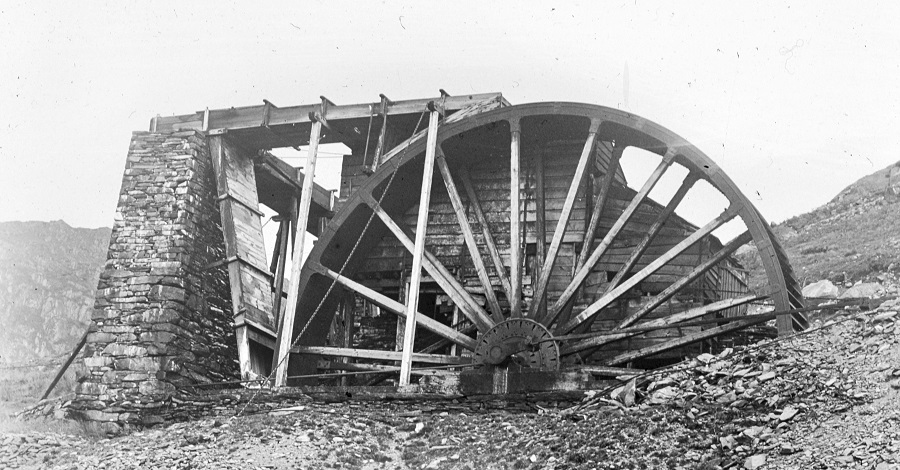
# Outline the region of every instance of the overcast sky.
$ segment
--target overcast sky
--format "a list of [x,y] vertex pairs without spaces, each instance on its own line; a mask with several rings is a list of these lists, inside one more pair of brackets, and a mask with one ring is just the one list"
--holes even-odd
[[425,2],[264,2],[249,6],[212,2],[96,2],[20,3],[3,1],[0,12],[0,220],[63,220],[74,226],[95,227],[112,225],[131,130],[146,130],[151,116],[185,114],[204,109],[261,104],[264,98],[280,106],[315,103],[322,94],[339,104],[377,101],[380,92],[395,100],[435,96],[440,87],[452,94],[500,91],[513,104],[541,101],[580,101],[625,109],[670,128],[702,149],[725,170],[770,221],[780,221],[822,205],[853,181],[899,160],[900,136],[900,10],[894,2],[729,3],[645,2]]

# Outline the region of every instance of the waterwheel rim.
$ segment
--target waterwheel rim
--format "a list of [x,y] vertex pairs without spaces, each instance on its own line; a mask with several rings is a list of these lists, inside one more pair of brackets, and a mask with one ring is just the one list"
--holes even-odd
[[[741,218],[747,230],[740,242],[754,242],[766,274],[767,290],[761,295],[746,295],[733,299],[736,304],[768,298],[779,312],[802,306],[799,288],[786,257],[762,216],[728,176],[703,152],[670,130],[638,116],[618,110],[589,104],[553,102],[511,106],[471,116],[456,122],[440,125],[437,138],[443,161],[451,173],[451,182],[459,178],[458,171],[480,159],[498,155],[509,160],[512,149],[494,148],[474,157],[460,152],[461,142],[481,132],[498,136],[506,133],[511,143],[514,128],[526,144],[518,150],[525,152],[535,127],[534,120],[555,119],[578,121],[570,133],[579,136],[587,149],[589,140],[619,143],[620,156],[626,147],[636,147],[656,154],[661,160],[657,170],[663,173],[674,164],[685,167],[691,177],[706,181],[728,200],[728,209],[693,234],[702,239],[731,218]],[[397,232],[397,226],[403,227],[403,216],[415,205],[421,178],[421,162],[424,157],[426,141],[424,132],[388,153],[379,169],[356,188],[331,220],[310,254],[302,271],[300,283],[301,294],[293,334],[304,333],[296,342],[302,346],[322,346],[339,301],[340,290],[328,289],[334,283],[359,294],[359,283],[353,279],[383,237],[403,238]],[[615,294],[608,301],[585,316],[583,311],[570,318],[562,318],[567,302],[553,301],[547,314],[537,311],[533,299],[527,309],[517,311],[513,306],[515,283],[506,288],[496,268],[492,274],[498,279],[493,289],[498,297],[505,297],[509,306],[498,315],[492,301],[481,307],[471,296],[463,302],[476,329],[483,332],[507,318],[519,315],[542,322],[558,335],[577,333],[578,328],[616,301],[623,294],[614,286],[605,294]],[[574,339],[559,347],[564,355],[593,349],[608,343],[601,340],[586,344],[583,339]],[[437,326],[430,325],[441,337],[470,350],[472,343]],[[805,319],[800,315],[779,318],[780,327],[805,328]],[[312,366],[302,355],[292,358],[292,371],[308,371]],[[616,328],[625,330],[637,324],[651,310],[617,323]],[[449,191],[438,172],[435,168],[435,184],[431,191]],[[490,267],[493,257],[483,246],[480,252],[484,264]],[[479,220],[469,213],[470,230],[478,231]],[[465,295],[458,286],[445,285],[441,289]],[[590,253],[608,232],[595,235]],[[723,245],[727,258],[740,246]],[[625,274],[639,274],[637,261]],[[370,218],[374,219],[366,233],[359,233]],[[392,184],[387,193],[381,194],[390,180]],[[538,276],[537,286],[548,283]],[[468,196],[459,186],[455,191]],[[552,236],[557,228],[548,226]],[[407,239],[412,237],[411,230],[406,230]],[[444,275],[450,272],[442,265]],[[578,296],[577,288],[570,298]]]

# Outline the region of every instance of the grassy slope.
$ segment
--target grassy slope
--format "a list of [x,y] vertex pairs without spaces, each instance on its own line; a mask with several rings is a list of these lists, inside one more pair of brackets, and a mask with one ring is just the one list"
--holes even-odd
[[[890,270],[900,271],[900,197],[897,193],[900,188],[900,161],[898,163],[859,180],[842,191],[830,202],[808,213],[794,217],[773,228],[788,253],[798,279],[804,284],[823,279],[838,281],[863,279],[870,275]],[[754,286],[763,281],[763,272],[753,251],[740,258],[753,273]]]

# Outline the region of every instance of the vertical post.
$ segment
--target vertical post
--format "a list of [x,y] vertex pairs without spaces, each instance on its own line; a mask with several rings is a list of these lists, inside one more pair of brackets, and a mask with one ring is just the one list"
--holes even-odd
[[[546,209],[544,183],[544,152],[542,151],[535,154],[535,172],[536,228],[536,252],[532,279],[539,279],[546,255],[546,218],[545,213]],[[542,318],[546,315],[547,305],[547,300],[545,295],[538,307],[538,318]]]
[[[341,347],[348,349],[352,347],[352,343],[354,323],[355,297],[353,293],[349,292],[345,295],[341,305],[341,314],[343,325],[341,343]],[[344,375],[341,379],[341,385],[345,386],[349,385],[349,377]],[[349,358],[344,356],[340,361],[348,364]]]
[[321,116],[310,116],[317,118],[312,121],[306,171],[302,187],[293,250],[291,273],[287,302],[284,314],[280,322],[276,342],[274,362],[276,366],[275,387],[283,387],[286,383],[289,351],[292,345],[292,335],[294,322],[299,294],[300,274],[302,266],[305,236],[307,231],[307,226],[316,166],[317,150],[322,128]]
[[510,264],[511,273],[510,278],[512,296],[510,300],[511,317],[521,317],[521,263],[520,259],[521,255],[520,198],[519,178],[520,168],[520,127],[518,119],[510,121],[511,142],[510,171]]
[[419,292],[421,278],[429,208],[432,179],[436,153],[439,112],[432,101],[429,105],[430,112],[428,134],[418,212],[410,283],[407,296],[406,315],[406,321],[404,333],[399,386],[405,386],[410,384],[410,378]]
[[281,216],[279,231],[279,244],[278,261],[276,266],[273,305],[273,313],[278,325],[281,315],[282,298],[284,287],[284,280],[287,261],[288,246],[290,243],[290,235],[291,221],[289,217]]

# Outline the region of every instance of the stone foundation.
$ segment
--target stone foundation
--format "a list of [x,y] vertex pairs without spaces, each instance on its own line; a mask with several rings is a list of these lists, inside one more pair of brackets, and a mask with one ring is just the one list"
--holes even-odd
[[225,258],[225,250],[212,165],[204,136],[194,131],[167,133],[134,132],[131,142],[105,268],[100,277],[91,329],[84,352],[84,364],[79,371],[74,410],[82,419],[98,422],[106,432],[115,432],[129,426],[162,422],[162,410],[183,387],[194,384],[236,379],[239,375],[234,334],[231,324],[232,310]]

